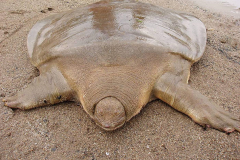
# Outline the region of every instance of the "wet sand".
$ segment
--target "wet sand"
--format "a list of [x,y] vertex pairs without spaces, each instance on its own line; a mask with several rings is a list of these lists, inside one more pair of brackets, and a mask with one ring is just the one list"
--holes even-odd
[[[211,128],[205,130],[194,122],[189,118],[173,109],[162,101],[158,100],[150,103],[135,117],[127,123],[121,128],[113,132],[108,132],[104,131],[97,126],[83,110],[80,104],[68,102],[48,107],[43,107],[27,111],[13,110],[3,106],[3,102],[0,101],[0,159],[48,159],[52,160],[61,159],[240,159],[240,133],[234,132],[229,135]],[[188,13],[194,15],[203,21],[206,26],[208,37],[206,50],[201,60],[193,65],[191,69],[190,85],[236,116],[240,115],[240,29],[240,19],[216,13],[196,5],[192,1],[176,0],[158,0],[152,1],[145,0],[142,2],[148,2],[163,7]],[[72,0],[53,0],[49,1],[25,0],[18,1],[14,0],[5,0],[0,6],[0,100],[5,96],[13,95],[18,91],[25,87],[39,74],[36,68],[32,66],[28,58],[26,42],[27,34],[36,21],[53,14],[89,4],[96,1],[90,0],[84,0],[80,1]]]
[[238,0],[200,0],[202,1],[196,0],[190,0],[192,1],[198,5],[198,6],[214,12],[234,17],[234,18],[239,19],[240,17],[240,1]]

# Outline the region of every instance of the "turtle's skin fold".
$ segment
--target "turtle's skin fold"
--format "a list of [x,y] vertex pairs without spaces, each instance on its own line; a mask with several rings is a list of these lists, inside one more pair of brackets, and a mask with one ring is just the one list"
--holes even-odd
[[40,72],[40,76],[35,78],[29,86],[12,97],[7,97],[4,99],[5,105],[11,108],[28,109],[59,103],[59,102],[76,100],[80,101],[84,109],[96,122],[101,127],[106,130],[113,130],[120,127],[134,116],[150,101],[156,99],[160,99],[179,111],[184,113],[189,116],[196,122],[204,126],[211,126],[219,130],[227,132],[231,132],[235,130],[240,131],[240,125],[239,120],[224,110],[199,92],[193,89],[187,84],[190,74],[190,68],[193,63],[200,59],[203,54],[206,43],[206,29],[203,23],[195,17],[184,13],[180,13],[149,4],[132,1],[121,1],[102,1],[84,7],[61,13],[48,17],[36,23],[30,31],[28,37],[28,46],[29,56],[33,65],[37,67]]

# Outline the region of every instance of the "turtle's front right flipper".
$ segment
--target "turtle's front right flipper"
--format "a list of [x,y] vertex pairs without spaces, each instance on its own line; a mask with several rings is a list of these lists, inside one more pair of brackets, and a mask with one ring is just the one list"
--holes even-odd
[[4,98],[3,101],[5,102],[5,106],[7,106],[11,108],[18,108],[23,110],[30,109],[51,104],[54,104],[73,99],[73,95],[72,92],[73,92],[67,83],[63,75],[56,68],[52,68],[52,69],[42,74],[38,77],[36,77],[33,81],[28,87],[21,91],[16,94],[15,96],[9,97]]

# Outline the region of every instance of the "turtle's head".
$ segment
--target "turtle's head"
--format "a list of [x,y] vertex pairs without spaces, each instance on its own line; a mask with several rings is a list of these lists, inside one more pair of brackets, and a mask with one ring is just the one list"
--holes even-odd
[[104,129],[108,131],[114,130],[120,127],[124,124],[126,120],[126,116],[124,107],[120,101],[113,97],[106,97],[98,102],[95,107],[94,115],[94,119],[97,124]]

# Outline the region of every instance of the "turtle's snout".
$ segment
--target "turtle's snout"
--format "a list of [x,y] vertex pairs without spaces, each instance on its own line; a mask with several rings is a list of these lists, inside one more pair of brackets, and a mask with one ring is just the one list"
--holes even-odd
[[124,107],[120,101],[113,97],[106,97],[97,103],[95,108],[94,115],[94,119],[97,124],[101,127],[106,130],[114,130],[120,127],[124,124],[126,120],[126,116]]

